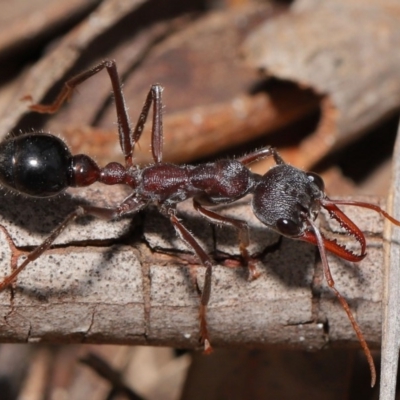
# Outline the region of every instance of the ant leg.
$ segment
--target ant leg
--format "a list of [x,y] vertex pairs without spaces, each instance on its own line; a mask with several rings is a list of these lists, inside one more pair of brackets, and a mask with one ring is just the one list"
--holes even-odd
[[82,208],[78,208],[78,209],[68,215],[60,225],[54,230],[51,233],[44,241],[43,243],[38,246],[32,251],[28,254],[26,258],[19,267],[15,269],[12,273],[4,278],[0,283],[0,291],[4,290],[8,286],[14,281],[19,274],[27,265],[35,260],[43,254],[51,245],[54,241],[69,224],[79,216],[84,215],[84,212]]
[[245,263],[249,270],[249,280],[257,279],[260,275],[252,261],[247,249],[250,243],[248,224],[244,221],[229,217],[223,216],[203,207],[195,198],[193,204],[195,209],[208,220],[216,224],[222,224],[232,226],[238,230],[239,238],[239,247],[241,255],[245,262]]
[[120,145],[126,160],[131,159],[133,150],[132,148],[131,129],[131,122],[127,112],[124,96],[121,88],[121,84],[117,70],[116,64],[114,60],[105,60],[97,65],[81,73],[66,81],[63,87],[57,97],[52,103],[47,105],[41,104],[32,104],[30,107],[31,110],[39,113],[55,113],[66,100],[70,98],[74,89],[79,85],[105,68],[109,75],[112,85],[117,114]]
[[134,146],[141,136],[148,114],[152,102],[154,102],[153,117],[152,140],[152,145],[153,157],[156,163],[160,162],[162,158],[162,144],[163,140],[162,125],[162,105],[161,96],[162,88],[159,84],[152,85],[147,96],[134,131],[132,131],[130,119],[127,110],[119,76],[116,65],[115,60],[106,60],[93,67],[79,74],[65,82],[65,84],[56,98],[52,103],[47,105],[41,104],[32,104],[29,108],[33,111],[41,113],[55,113],[72,94],[74,89],[79,85],[105,68],[109,75],[112,85],[117,116],[120,145],[125,158],[125,163],[127,167],[132,166],[132,157]]
[[358,338],[358,339],[365,354],[370,368],[371,374],[371,387],[375,386],[376,380],[376,371],[374,362],[370,351],[368,345],[360,328],[353,315],[347,302],[336,288],[335,283],[331,274],[330,268],[328,263],[323,237],[319,230],[311,219],[307,218],[307,220],[314,232],[317,240],[317,244],[320,254],[325,278],[330,289],[334,292],[342,307],[346,313]]
[[210,342],[206,318],[207,306],[209,302],[211,291],[211,284],[213,263],[211,259],[192,235],[178,219],[175,214],[175,210],[170,208],[166,212],[176,231],[183,241],[192,248],[200,259],[202,264],[206,267],[205,278],[204,284],[202,289],[200,289],[196,279],[196,288],[200,297],[200,307],[199,311],[200,327],[200,340],[204,347],[204,352],[207,354],[211,353],[212,349]]
[[77,218],[82,216],[89,215],[95,216],[107,220],[111,220],[127,214],[137,212],[148,204],[148,203],[133,196],[129,196],[117,208],[107,208],[91,206],[80,206],[74,211],[69,214],[60,225],[56,227],[44,241],[26,256],[26,258],[19,267],[15,269],[12,273],[4,278],[0,283],[0,292],[9,286],[25,268],[29,264],[39,258],[45,251],[49,249],[52,244],[60,234],[64,231],[67,226]]
[[[151,87],[147,96],[132,136],[132,147],[139,140],[145,125],[151,104],[153,102],[153,116],[151,138],[151,146],[153,158],[156,164],[162,162],[163,131],[162,114],[162,87],[158,84],[153,84]],[[130,160],[130,165],[132,165],[132,154]]]
[[240,162],[244,165],[248,165],[261,160],[268,157],[273,156],[276,164],[285,164],[284,160],[282,159],[276,149],[268,146],[259,150],[244,156],[237,158],[236,160]]

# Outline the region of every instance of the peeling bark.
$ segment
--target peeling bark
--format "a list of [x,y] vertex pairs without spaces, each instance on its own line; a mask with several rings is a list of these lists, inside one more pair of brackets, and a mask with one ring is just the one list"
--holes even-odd
[[300,149],[300,154],[312,154],[311,159],[298,161],[299,165],[312,165],[332,148],[342,146],[398,110],[400,105],[400,57],[397,49],[400,44],[399,5],[391,1],[343,1],[333,0],[327,1],[301,0],[294,2],[291,12],[266,22],[251,34],[244,46],[247,62],[254,67],[264,69],[269,76],[294,82],[304,87],[312,88],[316,93],[327,96],[323,105],[320,127],[308,140],[304,141]]

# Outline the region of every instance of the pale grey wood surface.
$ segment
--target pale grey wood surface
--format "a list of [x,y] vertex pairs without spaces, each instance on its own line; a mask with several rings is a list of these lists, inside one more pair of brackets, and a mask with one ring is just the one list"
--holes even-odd
[[[382,346],[380,396],[380,400],[393,400],[396,396],[396,390],[400,341],[400,322],[399,318],[400,302],[400,231],[388,223],[385,230],[385,236],[389,238],[391,244],[385,246],[386,251],[385,264],[385,275],[383,302]],[[400,177],[400,124],[397,135],[397,142],[394,150],[393,163],[393,171],[391,195],[389,205],[390,211],[395,217],[400,218],[400,189],[399,185]]]

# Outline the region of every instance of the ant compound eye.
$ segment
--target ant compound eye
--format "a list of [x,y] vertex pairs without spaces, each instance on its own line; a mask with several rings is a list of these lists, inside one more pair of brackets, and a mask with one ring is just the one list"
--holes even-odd
[[308,172],[307,175],[308,178],[310,182],[314,183],[317,186],[319,190],[323,192],[325,187],[323,179],[317,174],[312,172]]
[[293,237],[298,236],[301,232],[301,228],[292,220],[284,218],[281,218],[276,221],[276,226],[279,232],[284,235],[286,236]]

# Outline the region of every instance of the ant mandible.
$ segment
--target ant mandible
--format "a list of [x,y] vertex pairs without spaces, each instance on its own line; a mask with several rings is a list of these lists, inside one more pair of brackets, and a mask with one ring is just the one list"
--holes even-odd
[[[287,237],[312,243],[318,247],[326,280],[347,314],[368,360],[371,372],[372,387],[376,380],[375,366],[368,346],[347,302],[335,287],[327,259],[326,250],[346,260],[356,262],[365,258],[366,241],[363,233],[336,205],[350,205],[368,208],[376,211],[396,225],[400,223],[376,205],[357,201],[331,200],[324,194],[324,183],[321,177],[315,173],[302,171],[285,163],[274,148],[267,147],[236,159],[225,159],[198,165],[174,165],[162,161],[163,136],[161,86],[157,84],[151,86],[135,128],[132,130],[115,61],[107,60],[67,81],[53,103],[49,105],[33,104],[29,109],[41,113],[55,113],[72,94],[74,87],[106,68],[112,84],[118,121],[119,140],[125,160],[125,166],[113,161],[101,169],[88,155],[72,155],[64,142],[52,134],[35,132],[5,139],[0,145],[0,183],[20,193],[36,197],[48,197],[56,195],[69,187],[83,187],[99,182],[109,185],[124,184],[132,188],[132,193],[115,208],[107,208],[88,205],[81,205],[64,219],[39,246],[31,252],[18,268],[0,282],[0,291],[10,285],[27,265],[41,256],[68,225],[79,216],[88,215],[110,220],[137,213],[152,203],[156,205],[162,214],[169,218],[177,233],[187,245],[193,249],[206,269],[203,288],[196,284],[200,300],[199,316],[200,322],[200,339],[206,353],[211,352],[211,347],[206,318],[207,305],[210,297],[214,262],[179,220],[176,211],[177,204],[192,197],[194,208],[204,217],[214,223],[229,225],[238,230],[241,256],[248,267],[250,279],[256,279],[258,274],[247,250],[249,243],[248,224],[244,221],[220,215],[207,207],[231,203],[252,193],[252,209],[257,218],[268,227]],[[322,207],[361,245],[360,253],[356,254],[334,241],[324,237],[314,223]],[[132,159],[135,144],[140,139],[152,103],[153,108],[152,135],[151,139],[153,163],[143,168],[135,166]],[[247,165],[272,155],[276,165],[262,176],[251,172]]]

